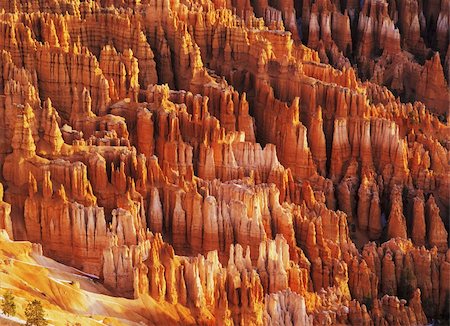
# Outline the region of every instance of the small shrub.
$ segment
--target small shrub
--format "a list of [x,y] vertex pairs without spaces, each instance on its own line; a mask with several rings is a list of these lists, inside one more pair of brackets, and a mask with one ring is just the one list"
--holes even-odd
[[7,315],[8,316],[14,316],[16,312],[16,306],[14,300],[15,299],[10,290],[6,291],[3,297],[2,303],[1,305],[3,314]]

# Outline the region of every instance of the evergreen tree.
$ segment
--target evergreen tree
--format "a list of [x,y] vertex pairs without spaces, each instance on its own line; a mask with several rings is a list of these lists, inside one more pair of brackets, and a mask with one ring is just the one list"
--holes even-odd
[[7,315],[8,316],[14,316],[16,312],[16,306],[14,300],[14,296],[13,296],[11,291],[9,290],[4,294],[1,306],[3,314]]
[[44,311],[42,305],[40,301],[36,299],[28,303],[27,307],[25,309],[26,322],[26,326],[46,326],[48,323],[46,319],[44,317]]

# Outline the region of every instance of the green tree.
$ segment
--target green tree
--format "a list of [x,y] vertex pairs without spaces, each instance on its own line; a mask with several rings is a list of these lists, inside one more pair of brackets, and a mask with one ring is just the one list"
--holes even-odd
[[46,326],[48,323],[46,319],[44,317],[44,311],[42,305],[40,301],[36,299],[28,303],[27,307],[25,309],[26,322],[26,326]]
[[14,316],[16,312],[16,306],[14,300],[15,299],[10,290],[7,290],[4,295],[3,298],[1,306],[2,307],[2,311],[5,315],[10,316]]

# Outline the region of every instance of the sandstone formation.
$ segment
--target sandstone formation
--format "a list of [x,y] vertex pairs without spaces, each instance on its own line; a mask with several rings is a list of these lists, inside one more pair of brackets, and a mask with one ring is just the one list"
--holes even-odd
[[[350,68],[352,63],[356,63],[361,77],[376,83],[387,86],[398,96],[411,101],[420,100],[436,113],[448,115],[449,111],[448,82],[443,75],[447,67],[442,64],[445,60],[449,42],[448,1],[444,0],[427,2],[419,0],[405,1],[374,0],[362,1],[345,1],[326,0],[322,1],[303,1],[298,5],[296,14],[299,19],[303,43],[317,51],[322,62],[329,63],[339,68]],[[296,1],[282,1],[291,3]]]
[[[449,223],[450,201],[448,64],[450,60],[448,38],[449,0],[294,1],[290,0],[214,1],[110,0],[104,1],[54,0],[50,4],[40,1],[0,0],[0,230],[0,254],[28,245],[8,239],[34,242],[36,263],[44,264],[49,257],[76,270],[97,283],[72,292],[75,300],[87,300],[83,290],[107,294],[133,322],[155,323],[155,306],[162,307],[160,323],[212,325],[383,325],[387,324],[420,325],[449,318],[450,278]],[[95,299],[89,308],[80,303],[57,304],[61,309],[85,315],[97,313]],[[101,313],[117,317],[118,312],[102,307]],[[52,289],[59,289],[52,275],[47,277]]]

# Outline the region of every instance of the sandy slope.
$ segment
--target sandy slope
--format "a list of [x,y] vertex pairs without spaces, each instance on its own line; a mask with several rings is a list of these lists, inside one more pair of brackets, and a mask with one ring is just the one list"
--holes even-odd
[[[95,278],[75,269],[59,263],[39,254],[39,250],[29,242],[10,241],[4,230],[0,230],[0,295],[7,289],[11,289],[16,299],[18,318],[25,319],[23,310],[28,300],[37,299],[41,301],[45,309],[47,318],[51,324],[60,325],[79,323],[83,325],[157,325],[195,324],[194,320],[186,308],[165,303],[160,303],[149,297],[135,300],[113,297]],[[0,324],[7,321],[3,319]]]
[[[13,316],[8,316],[0,312],[0,325],[4,326],[17,325],[24,325],[26,322],[23,320],[17,317]],[[0,298],[2,298],[1,295]]]

